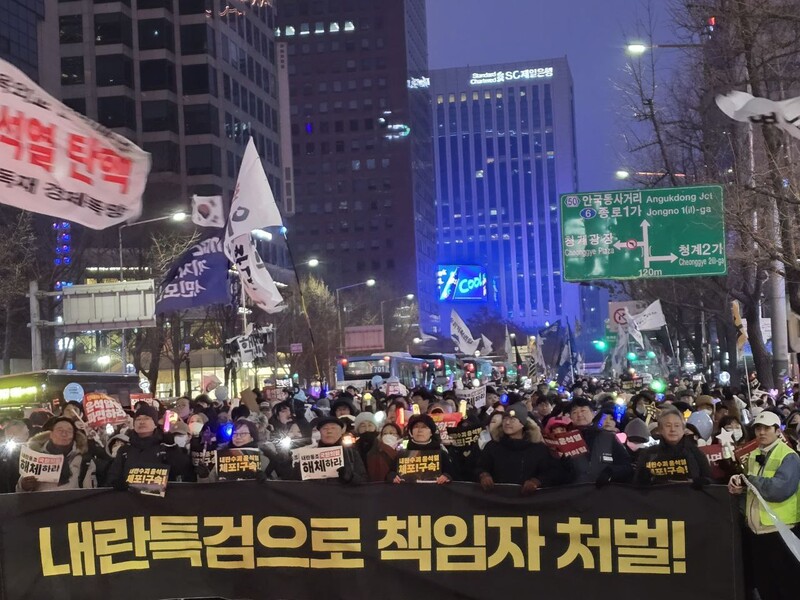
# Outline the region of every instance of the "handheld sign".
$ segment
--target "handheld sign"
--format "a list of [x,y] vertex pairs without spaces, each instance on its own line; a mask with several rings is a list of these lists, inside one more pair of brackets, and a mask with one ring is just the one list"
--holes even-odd
[[440,454],[438,450],[411,450],[406,455],[402,456],[398,459],[398,474],[404,481],[411,482],[434,482],[441,474]]
[[459,401],[463,400],[467,402],[467,404],[472,406],[477,409],[482,408],[486,403],[486,386],[482,386],[476,389],[467,389],[455,390],[456,396]]
[[449,441],[448,428],[456,427],[462,419],[462,415],[459,413],[438,413],[430,415],[437,427],[442,441]]
[[256,449],[230,449],[219,449],[216,454],[218,480],[223,481],[254,480],[261,468],[261,459],[260,452]]
[[339,468],[344,467],[344,459],[343,448],[339,446],[326,448],[306,447],[292,450],[293,460],[293,465],[299,462],[302,479],[303,481],[320,479],[337,478]]
[[127,415],[121,405],[114,399],[104,394],[96,393],[90,393],[85,396],[84,403],[84,411],[87,423],[93,428],[99,428],[109,424],[114,425],[126,422]]
[[476,427],[468,429],[454,428],[447,427],[447,432],[451,446],[458,448],[465,448],[477,443],[478,440],[483,429],[480,427]]
[[169,467],[161,465],[152,467],[131,467],[127,472],[125,480],[128,485],[129,490],[145,495],[165,497],[167,484],[169,476]]
[[63,391],[64,400],[68,402],[73,401],[78,402],[82,402],[84,398],[85,393],[83,388],[79,383],[72,382],[65,387]]
[[584,440],[579,431],[566,431],[551,434],[550,436],[544,438],[544,442],[557,457],[570,457],[577,456],[588,453],[588,448]]
[[33,476],[40,482],[45,483],[58,483],[63,465],[64,455],[55,455],[37,452],[25,446],[20,448],[19,467],[20,477]]

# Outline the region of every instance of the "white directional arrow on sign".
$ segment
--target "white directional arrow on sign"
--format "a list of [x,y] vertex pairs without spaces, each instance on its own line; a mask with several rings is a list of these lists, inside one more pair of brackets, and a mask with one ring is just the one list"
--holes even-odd
[[649,259],[650,262],[668,262],[672,263],[679,258],[673,252],[669,255],[665,256],[650,256]]
[[649,235],[649,227],[652,225],[645,219],[640,224],[642,231],[642,240],[640,241],[631,239],[626,241],[619,240],[612,245],[619,250],[633,250],[637,248],[642,248],[644,264],[644,268],[650,268],[651,262],[673,262],[679,258],[673,252],[666,256],[654,256],[650,254]]

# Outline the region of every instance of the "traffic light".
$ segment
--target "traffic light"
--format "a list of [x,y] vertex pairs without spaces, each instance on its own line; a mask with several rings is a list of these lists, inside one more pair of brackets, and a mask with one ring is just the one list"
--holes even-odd
[[601,339],[602,340],[593,340],[592,343],[597,350],[601,352],[603,352],[607,351],[608,347],[608,345],[606,341]]
[[633,361],[637,359],[637,354],[634,352],[628,352],[626,356],[629,361]]

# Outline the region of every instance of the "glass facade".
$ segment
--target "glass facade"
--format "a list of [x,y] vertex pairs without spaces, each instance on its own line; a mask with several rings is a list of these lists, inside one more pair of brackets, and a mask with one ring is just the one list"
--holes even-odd
[[0,0],[0,58],[6,60],[24,72],[34,80],[38,80],[38,41],[37,28],[39,21],[44,20],[44,0]]
[[[571,107],[572,81],[565,58],[552,61],[431,71],[431,89],[439,226],[437,243],[439,263],[485,265],[490,281],[490,299],[499,316],[526,326],[538,326],[566,315],[578,315],[578,286],[566,283],[561,278],[560,238],[558,204],[559,194],[576,190],[577,186]],[[549,78],[511,77],[534,67],[554,67]],[[475,73],[494,74],[495,81],[476,83]],[[443,317],[452,307],[442,306]]]

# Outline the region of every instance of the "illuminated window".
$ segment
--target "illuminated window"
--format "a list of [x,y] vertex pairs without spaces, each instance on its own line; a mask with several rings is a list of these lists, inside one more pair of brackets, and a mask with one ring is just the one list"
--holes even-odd
[[287,25],[285,29],[285,35],[288,36],[294,36],[295,34],[295,29],[293,26],[289,26]]
[[317,22],[315,25],[315,34],[321,34],[325,33],[325,27],[323,22]]
[[336,22],[331,22],[330,25],[329,31],[332,33],[338,33],[340,30],[339,24]]
[[347,32],[351,32],[355,30],[355,27],[352,21],[345,21],[344,26],[344,31]]

